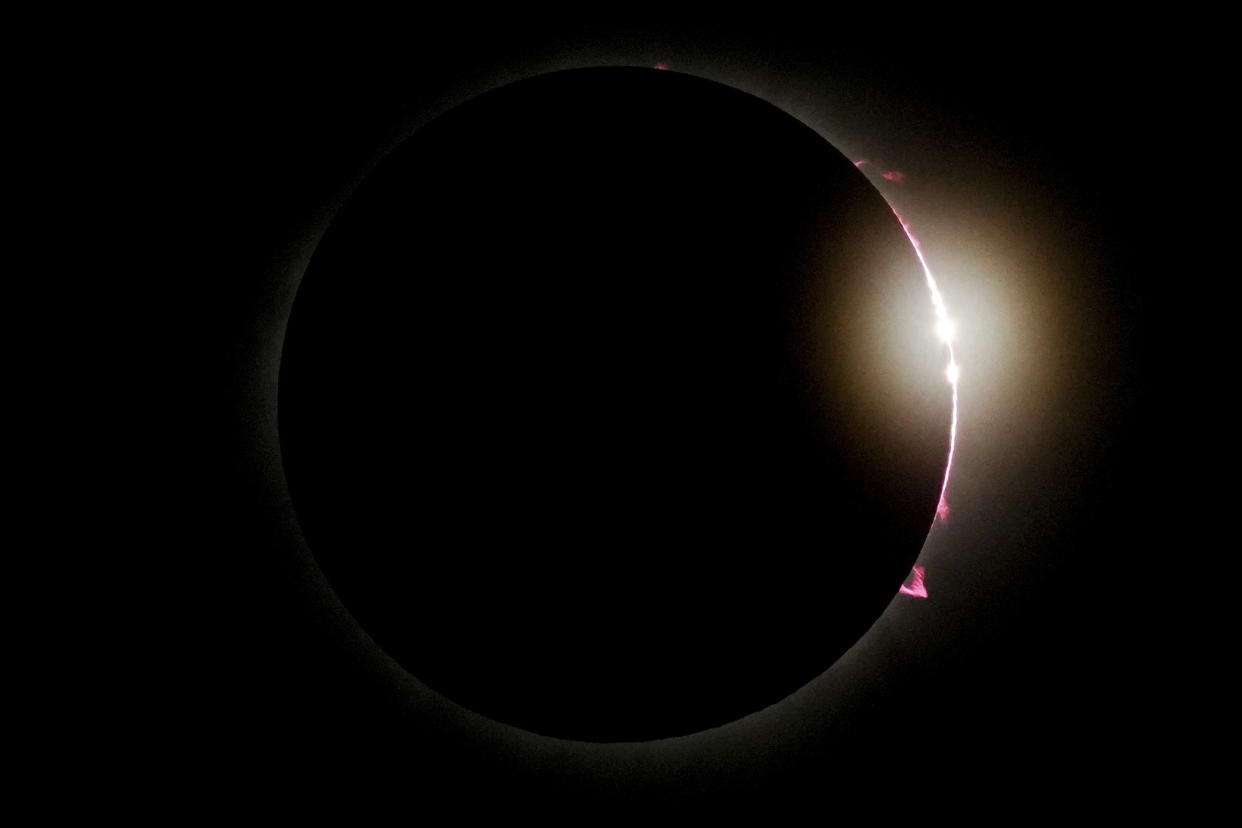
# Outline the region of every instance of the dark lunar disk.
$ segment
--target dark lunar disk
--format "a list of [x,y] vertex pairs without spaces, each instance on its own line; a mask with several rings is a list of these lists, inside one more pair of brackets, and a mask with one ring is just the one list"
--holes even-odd
[[283,459],[300,523],[315,557],[343,602],[377,644],[417,678],[470,710],[539,733],[595,741],[646,740],[717,726],[780,700],[830,666],[880,615],[910,569],[932,521],[947,452],[950,406],[941,346],[919,264],[895,217],[851,162],[804,125],[759,99],[702,79],[643,69],[595,69],[543,75],[484,94],[419,130],[372,171],[336,217],[312,258],[294,305],[281,364],[279,410]]

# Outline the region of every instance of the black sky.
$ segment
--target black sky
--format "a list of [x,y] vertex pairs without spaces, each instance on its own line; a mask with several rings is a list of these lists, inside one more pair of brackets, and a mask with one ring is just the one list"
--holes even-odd
[[[182,474],[196,482],[173,537],[208,594],[175,652],[188,671],[172,684],[159,748],[185,763],[191,791],[207,776],[215,796],[278,788],[295,797],[365,790],[368,800],[399,800],[411,808],[431,799],[595,806],[806,802],[823,808],[947,806],[958,798],[1084,793],[1099,804],[1121,796],[1162,765],[1178,707],[1175,628],[1158,616],[1159,590],[1135,575],[1150,572],[1165,541],[1152,494],[1150,451],[1159,433],[1155,286],[1171,268],[1163,247],[1150,245],[1165,217],[1167,148],[1147,125],[1166,95],[1158,54],[1050,26],[949,43],[893,34],[884,20],[865,32],[796,25],[557,23],[509,20],[481,26],[425,21],[405,22],[401,38],[342,32],[314,41],[266,32],[242,48],[198,49],[165,87],[191,117],[166,139],[186,172],[194,308],[190,309],[201,426],[184,436]],[[368,656],[296,549],[287,503],[273,501],[267,474],[277,466],[276,446],[257,437],[273,423],[271,360],[289,286],[274,275],[307,261],[307,229],[321,228],[340,199],[385,146],[453,101],[537,71],[602,63],[655,64],[747,82],[779,106],[836,118],[840,140],[909,175],[901,197],[924,218],[928,253],[964,247],[1027,263],[1011,280],[999,266],[985,285],[1007,311],[1007,355],[1027,385],[996,384],[991,405],[1030,414],[988,427],[989,408],[976,406],[980,438],[963,448],[962,492],[940,543],[931,600],[901,609],[902,628],[922,631],[855,653],[848,671],[822,680],[791,706],[691,741],[594,749],[477,724],[409,687]]]

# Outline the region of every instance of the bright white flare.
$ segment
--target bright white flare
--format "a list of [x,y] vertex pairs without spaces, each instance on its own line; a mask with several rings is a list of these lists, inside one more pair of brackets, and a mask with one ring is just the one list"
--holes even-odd
[[937,518],[944,520],[948,513],[946,493],[951,473],[956,444],[958,416],[958,383],[960,376],[960,369],[955,357],[952,341],[956,331],[956,327],[950,318],[941,293],[930,268],[925,259],[919,242],[912,232],[909,225],[890,201],[890,207],[898,219],[910,242],[922,267],[937,320],[937,330],[948,351],[948,363],[944,374],[952,388],[952,404],[949,449],[937,512]]

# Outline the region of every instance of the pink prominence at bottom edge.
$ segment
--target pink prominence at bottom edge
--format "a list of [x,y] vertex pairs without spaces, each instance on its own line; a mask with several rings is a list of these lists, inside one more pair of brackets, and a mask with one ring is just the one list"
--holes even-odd
[[898,593],[919,598],[928,598],[928,593],[924,581],[924,567],[918,566],[914,566],[911,571],[910,584],[901,586]]

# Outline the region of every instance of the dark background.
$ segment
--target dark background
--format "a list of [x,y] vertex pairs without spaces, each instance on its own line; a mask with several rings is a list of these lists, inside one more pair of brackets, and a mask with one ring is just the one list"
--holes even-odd
[[[1181,499],[1162,484],[1169,461],[1159,382],[1167,374],[1159,283],[1187,266],[1176,243],[1185,209],[1166,128],[1176,111],[1166,48],[1147,34],[1032,24],[948,40],[907,30],[891,19],[825,25],[661,21],[650,26],[523,20],[414,20],[311,37],[282,28],[165,48],[173,71],[161,87],[176,125],[158,139],[191,206],[182,213],[186,256],[170,264],[169,281],[191,283],[185,304],[191,411],[174,414],[167,461],[185,494],[175,509],[169,552],[188,565],[166,592],[191,623],[178,626],[159,697],[156,754],[178,768],[171,790],[226,800],[260,791],[293,802],[339,794],[416,808],[441,798],[466,805],[711,805],[800,803],[898,810],[1082,796],[1101,807],[1176,786],[1179,736],[1190,724],[1177,548],[1165,526]],[[928,542],[930,600],[902,605],[835,669],[785,704],[741,724],[682,742],[597,748],[541,740],[465,718],[368,660],[288,537],[287,513],[268,494],[276,447],[255,440],[270,412],[254,355],[278,345],[274,273],[307,257],[306,227],[319,227],[377,151],[432,112],[498,82],[566,65],[656,64],[742,83],[793,110],[838,114],[836,143],[906,172],[907,211],[935,265],[935,251],[968,250],[990,281],[942,279],[950,307],[967,308],[972,284],[1004,311],[1003,343],[977,346],[1000,362],[974,408],[979,437],[973,444],[965,400],[960,484],[943,535]]]

